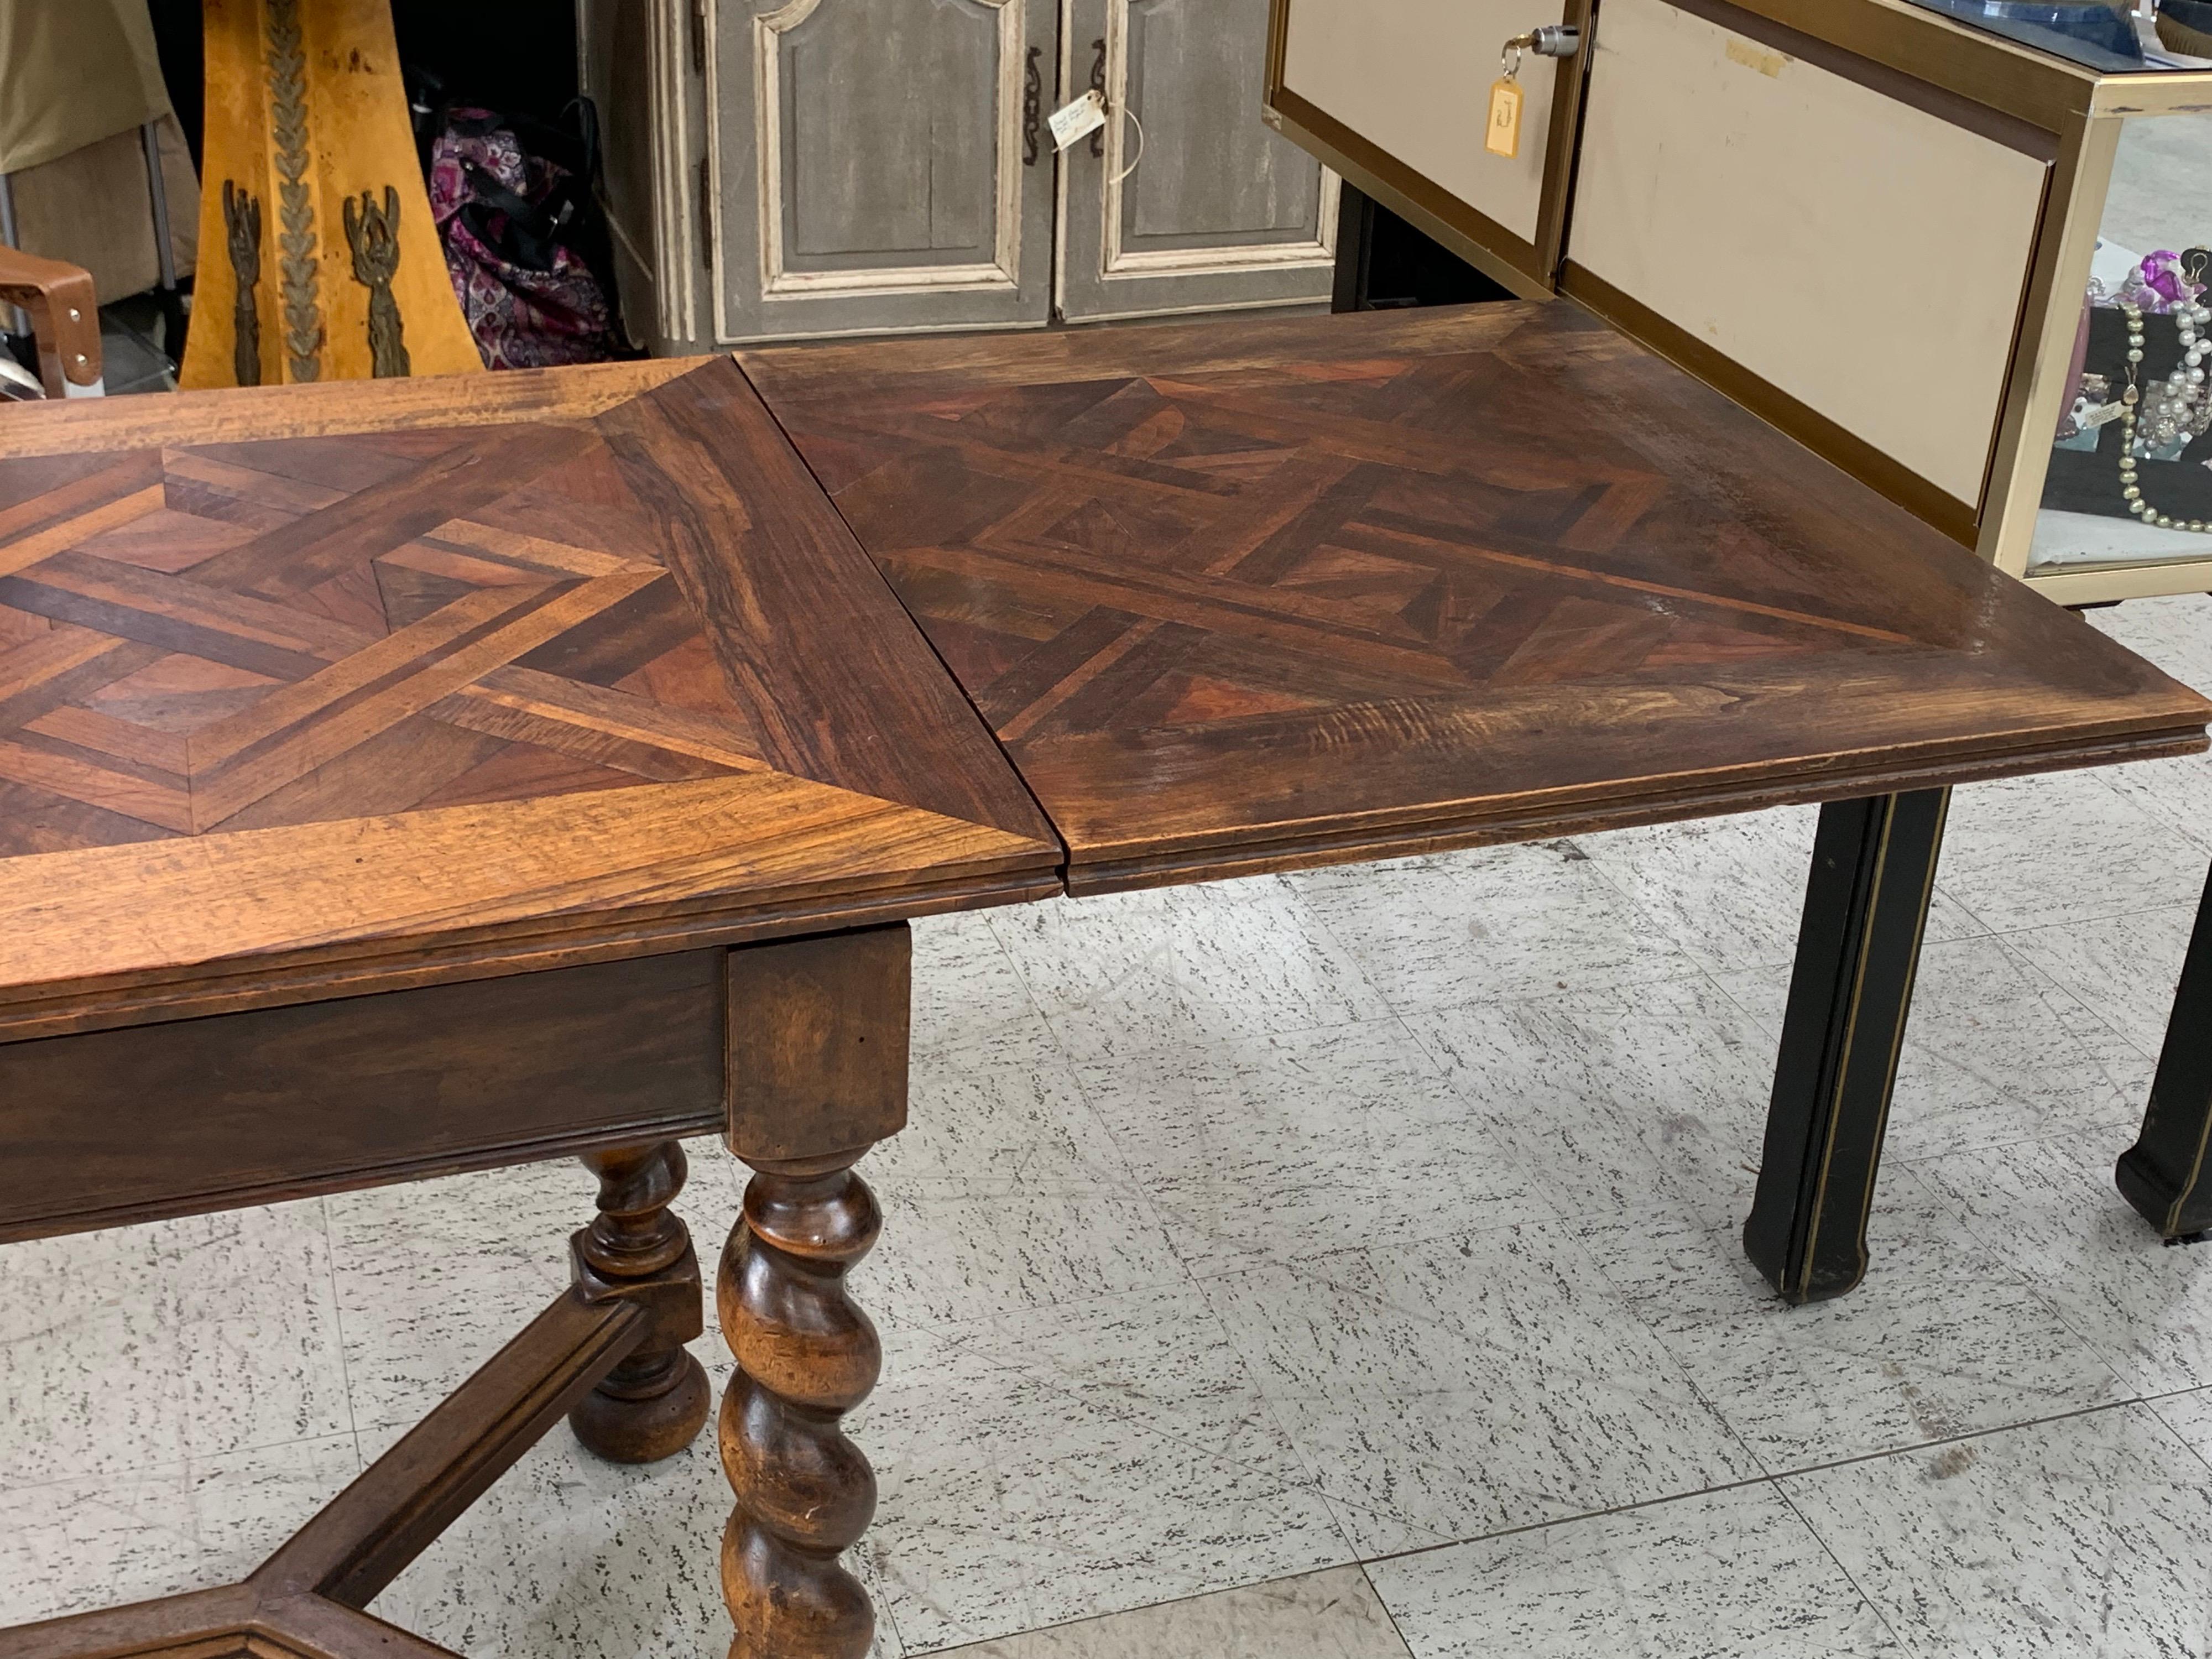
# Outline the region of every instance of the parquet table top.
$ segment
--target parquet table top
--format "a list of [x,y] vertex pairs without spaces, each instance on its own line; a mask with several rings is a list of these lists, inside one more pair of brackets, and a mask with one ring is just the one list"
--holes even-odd
[[23,410],[0,421],[0,1040],[858,924],[945,908],[1819,799],[2202,747],[2206,703],[1567,304],[955,340],[906,340],[571,371],[220,392]]
[[1563,302],[968,339],[924,338],[740,353],[746,373],[1006,747],[1068,845],[1073,890],[1110,888],[1915,787],[2204,746],[2205,702],[1566,301]]
[[0,419],[0,1035],[16,1035],[757,935],[1054,890],[1059,846],[994,744],[728,359],[437,380],[340,384],[28,409]]

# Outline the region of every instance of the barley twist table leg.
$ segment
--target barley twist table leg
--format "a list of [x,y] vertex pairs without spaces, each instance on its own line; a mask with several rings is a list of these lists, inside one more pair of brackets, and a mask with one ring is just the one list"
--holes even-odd
[[880,1373],[881,1347],[872,1323],[847,1297],[844,1277],[876,1243],[883,1220],[873,1194],[851,1169],[861,1152],[805,1160],[757,1162],[717,1276],[720,1322],[739,1367],[724,1397],[720,1420],[720,1454],[737,1501],[722,1546],[723,1594],[737,1629],[730,1659],[862,1659],[871,1647],[875,1618],[866,1590],[839,1565],[838,1554],[860,1538],[874,1512],[877,1483],[865,1455],[841,1431],[838,1419],[867,1396]]
[[600,1177],[599,1214],[571,1241],[577,1284],[593,1297],[623,1297],[645,1304],[655,1317],[655,1330],[570,1413],[571,1426],[586,1448],[611,1461],[635,1463],[657,1462],[684,1449],[703,1426],[712,1398],[703,1367],[683,1346],[704,1330],[702,1277],[686,1225],[669,1207],[684,1184],[688,1164],[679,1143],[670,1140],[586,1154],[582,1160]]

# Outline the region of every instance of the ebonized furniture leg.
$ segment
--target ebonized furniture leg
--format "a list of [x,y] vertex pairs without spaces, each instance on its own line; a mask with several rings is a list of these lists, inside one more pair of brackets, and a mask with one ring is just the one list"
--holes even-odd
[[1867,1270],[1866,1227],[1949,800],[1948,789],[1832,803],[1821,809],[1753,1208],[1744,1229],[1745,1249],[1754,1265],[1788,1302],[1800,1304],[1840,1296],[1855,1287]]
[[2167,1239],[2185,1238],[2212,1229],[2212,1173],[2207,1170],[2208,1143],[2212,1143],[2212,883],[2209,883],[2191,938],[2139,1139],[2118,1159],[2115,1174],[2119,1191]]
[[652,1334],[582,1401],[570,1417],[571,1426],[586,1448],[611,1461],[632,1463],[656,1462],[684,1449],[703,1427],[711,1402],[711,1389],[702,1364],[684,1346],[704,1330],[702,1275],[687,1227],[668,1207],[684,1184],[688,1166],[679,1142],[672,1141],[586,1154],[582,1161],[600,1176],[599,1215],[571,1240],[574,1284],[588,1300],[623,1299],[644,1306],[653,1319]]
[[1346,181],[1340,185],[1340,191],[1331,310],[1338,314],[1366,309],[1370,264],[1372,257],[1376,204],[1360,190]]
[[882,1212],[853,1167],[872,1146],[903,1127],[906,1109],[909,955],[908,928],[898,926],[732,951],[729,963],[730,1149],[755,1171],[717,1273],[717,1312],[738,1367],[724,1396],[719,1423],[720,1451],[736,1500],[720,1555],[724,1597],[736,1628],[730,1659],[865,1659],[875,1621],[867,1593],[837,1560],[862,1535],[876,1508],[876,1480],[865,1455],[840,1429],[840,1419],[867,1396],[880,1373],[881,1346],[872,1323],[846,1295],[845,1276],[878,1239]]

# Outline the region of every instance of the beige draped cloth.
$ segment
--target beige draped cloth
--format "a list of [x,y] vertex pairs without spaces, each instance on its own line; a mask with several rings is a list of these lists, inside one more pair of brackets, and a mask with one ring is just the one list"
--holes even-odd
[[103,301],[146,289],[158,281],[159,265],[140,127],[158,120],[174,254],[179,276],[193,270],[198,215],[198,183],[162,79],[146,0],[0,0],[0,173],[8,174],[16,213],[18,241],[26,251],[88,268]]
[[115,134],[133,131],[170,112],[146,0],[0,0],[0,172],[11,174],[54,161]]

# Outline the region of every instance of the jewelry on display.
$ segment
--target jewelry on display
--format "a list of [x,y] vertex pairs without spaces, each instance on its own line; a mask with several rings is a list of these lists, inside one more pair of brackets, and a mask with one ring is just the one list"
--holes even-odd
[[2172,306],[2182,358],[2164,380],[2154,383],[2147,397],[2137,386],[2138,372],[2145,356],[2143,313],[2138,306],[2124,301],[2120,307],[2128,325],[2127,385],[2121,396],[2122,438],[2119,470],[2123,497],[2129,511],[2148,525],[2203,533],[2212,532],[2212,525],[2202,520],[2177,520],[2160,513],[2142,496],[2137,460],[2181,439],[2194,438],[2212,426],[2212,395],[2208,395],[2205,359],[2212,354],[2212,343],[2200,331],[2212,319],[2212,310],[2195,297],[2185,297]]

